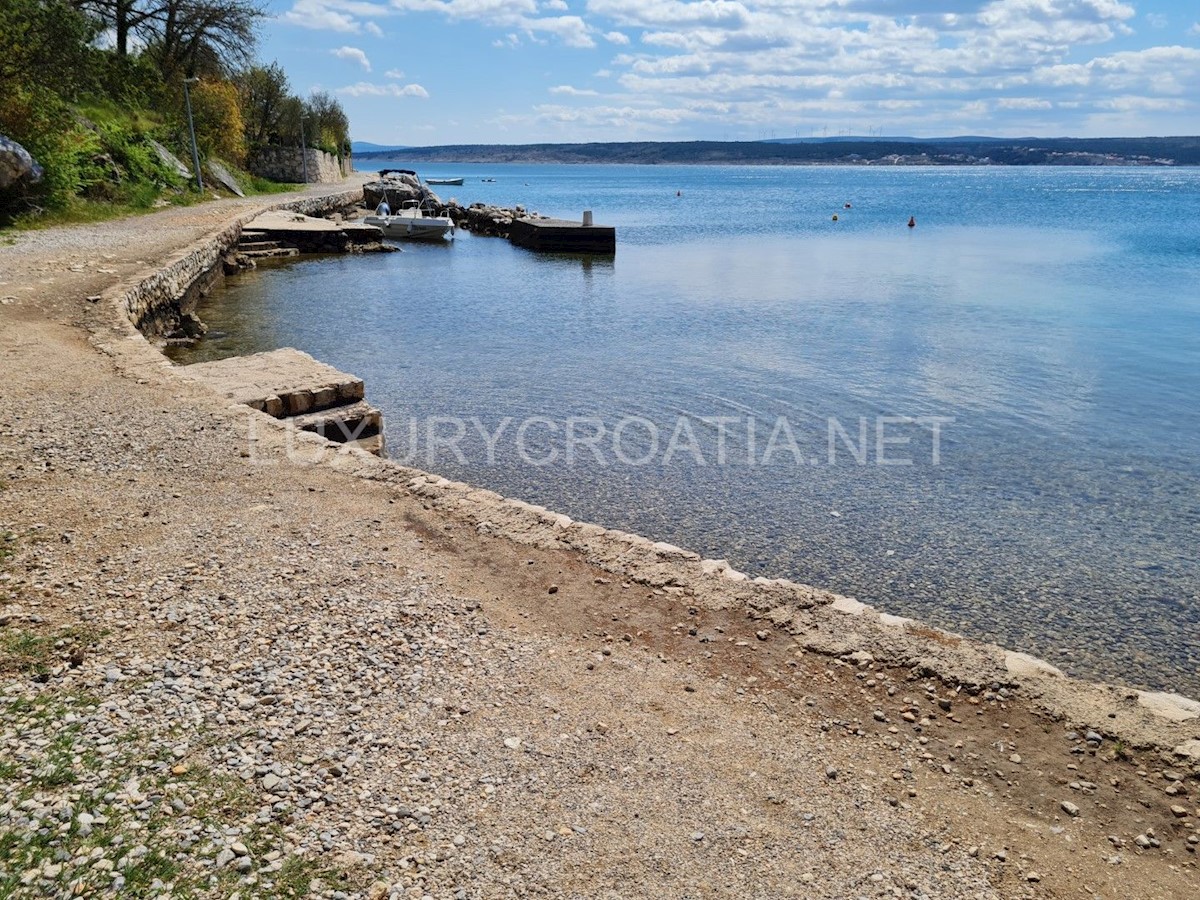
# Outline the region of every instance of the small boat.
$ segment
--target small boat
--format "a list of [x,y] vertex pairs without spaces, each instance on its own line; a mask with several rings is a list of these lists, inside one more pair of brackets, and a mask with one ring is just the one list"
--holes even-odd
[[483,178],[482,177],[481,182],[486,183],[495,183],[496,179],[494,178]]
[[458,177],[456,178],[427,178],[425,183],[432,185],[443,185],[458,186],[464,184],[464,177]]
[[407,201],[402,208],[394,213],[385,214],[381,212],[382,206],[376,209],[375,213],[364,217],[363,224],[378,226],[385,237],[400,240],[440,240],[448,234],[453,239],[455,228],[453,221],[448,215],[439,217],[433,209],[423,209],[421,201]]

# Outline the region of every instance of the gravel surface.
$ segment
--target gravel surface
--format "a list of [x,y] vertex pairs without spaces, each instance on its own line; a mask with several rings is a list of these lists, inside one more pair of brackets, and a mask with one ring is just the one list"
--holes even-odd
[[439,898],[1180,897],[1196,893],[1197,767],[1129,748],[1045,714],[999,687],[968,697],[912,668],[885,667],[866,654],[821,654],[737,609],[710,609],[680,590],[650,589],[590,564],[578,554],[518,544],[469,525],[416,493],[274,454],[249,454],[246,414],[166,371],[136,369],[108,348],[123,340],[108,306],[85,299],[251,208],[254,201],[224,202],[104,225],[24,234],[0,252],[0,446],[0,783],[0,896]]

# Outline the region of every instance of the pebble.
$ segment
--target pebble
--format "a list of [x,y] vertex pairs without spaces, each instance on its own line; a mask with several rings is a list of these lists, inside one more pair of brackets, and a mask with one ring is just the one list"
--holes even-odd
[[1078,817],[1081,813],[1080,807],[1070,801],[1063,800],[1060,805],[1062,810],[1072,817]]

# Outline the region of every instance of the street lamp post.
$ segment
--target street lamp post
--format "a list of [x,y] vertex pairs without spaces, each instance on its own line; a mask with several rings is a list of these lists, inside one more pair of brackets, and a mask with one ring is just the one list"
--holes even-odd
[[306,185],[309,181],[309,175],[307,161],[307,149],[304,128],[304,116],[302,115],[299,120],[300,124],[301,148],[301,156],[302,160],[303,176]]
[[190,98],[189,85],[199,81],[198,77],[184,78],[185,101],[191,144],[192,158],[197,188],[200,192],[204,189],[201,172]]

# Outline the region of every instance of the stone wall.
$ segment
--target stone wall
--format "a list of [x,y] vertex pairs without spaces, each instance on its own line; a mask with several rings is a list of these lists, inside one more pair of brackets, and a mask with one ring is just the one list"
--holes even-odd
[[[268,147],[260,149],[249,162],[248,167],[253,174],[273,180],[288,183],[301,183],[305,181],[304,161],[299,147]],[[343,170],[350,171],[350,160],[341,161],[334,155],[308,147],[305,152],[307,157],[308,183],[338,182],[344,178]]]

